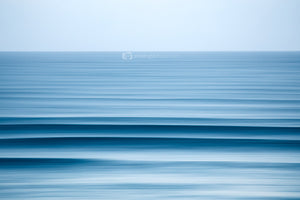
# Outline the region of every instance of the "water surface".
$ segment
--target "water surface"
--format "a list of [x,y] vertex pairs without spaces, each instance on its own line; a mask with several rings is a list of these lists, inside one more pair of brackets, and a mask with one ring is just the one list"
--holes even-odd
[[126,199],[130,200],[177,199],[260,199],[300,199],[300,52],[294,52],[141,52],[137,53],[107,52],[1,52],[0,60],[0,199],[37,199],[41,200],[56,199]]

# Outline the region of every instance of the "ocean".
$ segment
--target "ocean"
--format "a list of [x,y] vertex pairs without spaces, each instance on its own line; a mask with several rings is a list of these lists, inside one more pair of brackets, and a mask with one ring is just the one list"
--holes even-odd
[[300,52],[0,52],[0,199],[25,200],[84,199],[123,200],[182,200],[198,199],[213,200],[259,200],[300,199]]

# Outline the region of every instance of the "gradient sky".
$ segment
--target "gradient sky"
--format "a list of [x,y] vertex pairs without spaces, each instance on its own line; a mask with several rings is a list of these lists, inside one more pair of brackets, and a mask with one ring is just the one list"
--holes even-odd
[[133,51],[228,51],[295,50],[300,50],[300,0],[0,0],[0,51],[124,51],[128,50]]

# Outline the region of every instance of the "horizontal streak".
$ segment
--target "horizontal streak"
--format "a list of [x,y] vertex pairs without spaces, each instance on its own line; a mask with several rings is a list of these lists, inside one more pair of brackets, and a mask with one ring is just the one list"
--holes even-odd
[[145,138],[139,137],[59,137],[55,138],[27,138],[5,139],[0,139],[0,149],[23,149],[48,148],[82,149],[80,148],[88,149],[93,148],[99,149],[121,150],[119,149],[127,150],[158,149],[190,149],[225,150],[256,151],[273,150],[274,152],[278,151],[282,152],[286,150],[291,151],[300,151],[300,141],[290,140],[277,140],[255,139],[226,139],[192,138],[153,138],[149,137]]

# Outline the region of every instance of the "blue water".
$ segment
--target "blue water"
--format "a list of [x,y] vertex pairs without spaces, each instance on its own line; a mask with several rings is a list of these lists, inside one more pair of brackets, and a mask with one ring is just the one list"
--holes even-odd
[[0,199],[26,200],[83,199],[127,200],[184,199],[230,200],[235,199],[259,200],[300,199],[300,52],[141,52],[137,53],[107,52],[55,52],[1,52],[0,57]]

